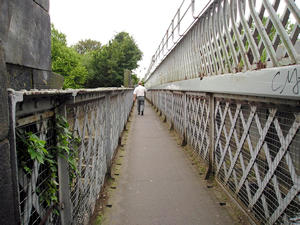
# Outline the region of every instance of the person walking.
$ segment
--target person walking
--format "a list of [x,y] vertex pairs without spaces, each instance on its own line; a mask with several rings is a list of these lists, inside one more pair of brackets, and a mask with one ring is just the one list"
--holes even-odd
[[147,90],[146,89],[146,88],[142,86],[142,82],[139,82],[137,87],[135,88],[133,93],[134,97],[134,101],[138,100],[137,105],[138,115],[142,115],[143,117],[144,113],[145,96]]

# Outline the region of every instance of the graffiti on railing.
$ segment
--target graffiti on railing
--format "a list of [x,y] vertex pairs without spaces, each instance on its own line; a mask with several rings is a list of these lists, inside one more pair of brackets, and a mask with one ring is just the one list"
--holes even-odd
[[272,91],[277,93],[281,94],[285,91],[289,92],[291,91],[294,93],[293,94],[297,95],[299,94],[300,82],[300,72],[299,74],[297,68],[292,69],[294,70],[283,71],[286,73],[284,73],[281,71],[279,71],[273,75],[271,88],[272,86]]

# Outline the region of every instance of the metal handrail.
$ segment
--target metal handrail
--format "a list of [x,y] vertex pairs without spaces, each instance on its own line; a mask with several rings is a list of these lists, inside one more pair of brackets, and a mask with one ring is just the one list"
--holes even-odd
[[[152,58],[150,65],[145,76],[146,86],[151,87],[172,82],[177,81],[222,74],[243,72],[268,68],[300,64],[299,45],[300,22],[299,15],[299,3],[292,0],[263,0],[259,1],[245,0],[220,0],[210,1],[196,17],[194,15],[195,0],[192,0],[188,5],[184,0],[172,20],[160,44]],[[189,19],[191,19],[190,24],[183,33],[180,33],[181,25]],[[190,17],[188,12],[192,12]]]

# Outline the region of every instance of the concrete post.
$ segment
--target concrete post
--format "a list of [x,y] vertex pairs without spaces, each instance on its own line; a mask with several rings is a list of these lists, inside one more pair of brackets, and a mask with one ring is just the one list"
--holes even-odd
[[[69,168],[68,163],[66,159],[62,157],[58,157],[58,170],[59,190],[59,196],[60,208],[61,224],[63,225],[67,225],[72,223],[71,200],[70,194],[69,179]],[[63,116],[65,119],[67,116],[66,109],[66,105],[64,104],[57,109],[57,114]]]

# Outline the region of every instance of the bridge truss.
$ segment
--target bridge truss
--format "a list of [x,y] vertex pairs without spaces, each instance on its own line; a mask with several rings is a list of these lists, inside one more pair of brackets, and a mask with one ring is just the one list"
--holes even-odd
[[[122,133],[130,113],[133,101],[132,90],[119,88],[102,88],[96,89],[68,90],[55,90],[9,91],[11,118],[11,167],[15,168],[14,179],[16,183],[15,191],[16,195],[16,211],[18,215],[11,224],[33,225],[38,224],[87,224],[93,212],[104,182],[105,176],[109,170]],[[28,151],[21,134],[35,134],[39,140],[44,141],[46,150],[50,151],[58,145],[57,116],[61,116],[67,120],[71,134],[80,141],[75,145],[68,139],[70,148],[75,148],[76,154],[75,159],[77,172],[71,177],[72,169],[68,164],[68,159],[61,155],[52,159],[58,167],[54,178],[52,177],[50,168],[36,159],[31,158]],[[51,197],[59,199],[59,205],[55,205],[44,195],[52,190],[50,186],[46,185],[52,178],[57,184],[59,192]]]
[[[210,1],[202,11],[195,13],[196,0],[183,1],[153,57],[145,79],[148,90],[148,98],[166,117],[169,124],[182,136],[183,140],[192,146],[195,152],[201,156],[213,170],[217,181],[257,224],[292,224],[300,221],[300,101],[300,6],[298,1],[290,0],[220,0]],[[184,22],[190,19],[191,23]]]

